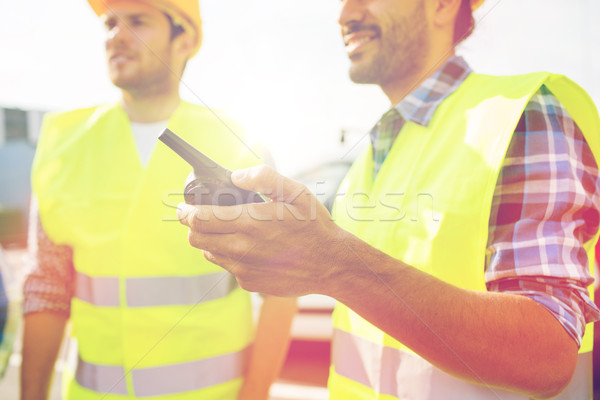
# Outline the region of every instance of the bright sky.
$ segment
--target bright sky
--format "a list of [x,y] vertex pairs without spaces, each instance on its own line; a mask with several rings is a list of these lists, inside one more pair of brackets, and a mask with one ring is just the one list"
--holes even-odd
[[[213,108],[226,109],[241,118],[252,135],[268,143],[281,170],[288,174],[318,160],[339,158],[362,137],[389,105],[377,87],[354,85],[347,77],[348,64],[336,22],[339,0],[200,0],[204,23],[204,43],[199,55],[188,64],[182,92],[185,99]],[[107,78],[103,52],[103,33],[99,22],[84,0],[0,0],[0,106],[30,109],[59,110],[88,106],[117,99],[119,95]],[[596,103],[600,104],[600,27],[594,16],[600,15],[600,2],[596,0],[488,0],[476,14],[477,27],[473,37],[462,46],[461,51],[476,71],[490,73],[515,73],[545,70],[566,74],[586,89]],[[341,129],[349,131],[349,139],[344,146],[338,145]]]

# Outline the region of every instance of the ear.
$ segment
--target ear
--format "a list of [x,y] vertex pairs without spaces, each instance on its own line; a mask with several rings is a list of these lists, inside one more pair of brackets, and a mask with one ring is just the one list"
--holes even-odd
[[449,26],[454,27],[454,24],[459,11],[462,0],[433,0],[436,4],[433,21],[434,25],[438,28],[444,28]]
[[176,54],[182,57],[187,60],[191,57],[193,49],[195,48],[196,41],[195,41],[193,36],[186,32],[184,32],[179,35],[173,39],[173,47]]

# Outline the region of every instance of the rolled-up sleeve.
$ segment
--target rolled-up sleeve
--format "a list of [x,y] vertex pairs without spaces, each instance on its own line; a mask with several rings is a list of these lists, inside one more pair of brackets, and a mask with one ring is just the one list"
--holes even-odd
[[25,316],[30,313],[47,311],[70,315],[70,307],[75,285],[72,247],[54,244],[44,230],[39,218],[36,214],[37,224],[37,248],[32,255],[34,265],[31,272],[27,277],[24,284],[23,312]]
[[586,288],[594,282],[590,272],[590,263],[584,245],[596,235],[599,226],[600,195],[598,166],[582,133],[567,111],[547,88],[542,87],[527,105],[511,141],[494,194],[486,258],[486,281],[488,290],[522,295],[532,298],[548,310],[580,346],[586,324],[600,319],[600,311],[590,298]]

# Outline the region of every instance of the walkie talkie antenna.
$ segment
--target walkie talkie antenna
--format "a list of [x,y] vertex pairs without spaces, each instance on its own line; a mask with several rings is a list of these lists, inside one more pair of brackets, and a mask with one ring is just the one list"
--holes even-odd
[[158,139],[160,140],[174,151],[193,167],[194,171],[199,171],[204,168],[208,168],[217,169],[218,164],[214,161],[199,151],[183,139],[167,128],[161,133]]

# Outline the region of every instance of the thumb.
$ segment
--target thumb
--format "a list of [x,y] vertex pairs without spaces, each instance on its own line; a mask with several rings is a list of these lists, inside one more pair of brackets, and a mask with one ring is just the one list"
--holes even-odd
[[304,185],[280,174],[271,167],[266,165],[258,166],[234,171],[231,176],[233,183],[237,186],[243,189],[259,192],[275,201],[281,201],[292,204],[302,193],[309,191]]

